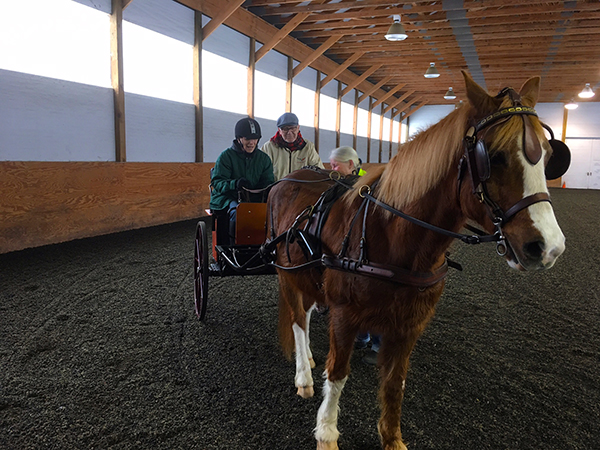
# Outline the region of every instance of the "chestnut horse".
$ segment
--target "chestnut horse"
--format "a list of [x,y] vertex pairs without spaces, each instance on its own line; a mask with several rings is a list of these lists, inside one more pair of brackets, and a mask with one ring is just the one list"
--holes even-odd
[[[387,165],[371,170],[333,204],[319,238],[318,264],[311,264],[306,249],[293,239],[278,244],[276,254],[280,287],[279,314],[279,335],[286,356],[296,353],[295,383],[302,398],[314,395],[311,369],[314,365],[309,343],[309,319],[315,303],[329,306],[330,346],[325,369],[324,398],[318,412],[315,433],[318,449],[337,449],[338,432],[337,423],[339,398],[348,376],[355,337],[359,331],[383,335],[379,355],[381,416],[377,425],[384,450],[407,449],[401,437],[400,418],[410,353],[431,317],[444,288],[445,251],[468,220],[478,223],[495,241],[511,267],[521,270],[549,269],[565,249],[565,238],[558,225],[550,202],[544,172],[552,150],[533,107],[538,99],[540,77],[527,80],[519,92],[506,88],[497,97],[490,96],[464,72],[469,102],[399,148],[398,153]],[[311,219],[304,213],[334,181],[322,181],[328,173],[305,169],[294,173],[271,190],[268,201],[268,227],[272,239]],[[434,227],[428,228],[398,216],[393,210],[399,210]],[[347,234],[347,249],[342,251],[342,243]],[[365,275],[365,271],[385,273]]]

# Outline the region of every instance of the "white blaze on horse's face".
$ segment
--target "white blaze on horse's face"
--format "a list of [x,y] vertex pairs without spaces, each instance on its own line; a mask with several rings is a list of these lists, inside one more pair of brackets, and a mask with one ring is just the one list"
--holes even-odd
[[[540,233],[542,237],[542,241],[540,242],[541,256],[537,263],[532,265],[510,260],[509,265],[514,268],[522,270],[527,269],[547,269],[553,266],[556,260],[565,251],[565,237],[557,222],[551,203],[547,202],[539,202],[529,206],[526,210],[529,214],[534,226]],[[524,177],[523,182],[523,198],[541,192],[548,193],[543,161],[545,160],[546,149],[543,147],[543,154],[541,159],[536,165],[531,165],[526,159],[523,151],[518,152],[518,156],[523,168]]]

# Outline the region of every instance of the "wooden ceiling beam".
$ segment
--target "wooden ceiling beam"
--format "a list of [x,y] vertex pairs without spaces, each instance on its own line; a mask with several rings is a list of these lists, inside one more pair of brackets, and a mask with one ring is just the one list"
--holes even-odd
[[401,117],[401,120],[403,120],[407,118],[421,108],[427,104],[428,104],[428,101],[423,101],[422,103],[413,109],[409,111]]
[[[379,0],[365,0],[358,2],[349,0],[336,3],[329,3],[316,5],[312,3],[304,5],[271,7],[264,7],[264,15],[268,16],[273,15],[292,14],[300,12],[308,12],[315,13],[319,12],[338,11],[344,9],[361,9],[367,7],[397,6],[399,1]],[[464,11],[517,6],[523,6],[523,0],[487,0],[483,5],[481,1],[465,2],[450,2],[446,7],[452,10],[466,10]],[[425,4],[409,4],[407,8],[403,8],[403,14],[420,13],[434,13],[441,10],[441,5],[429,2]],[[548,0],[532,0],[527,2],[528,5],[542,5],[548,10]]]
[[415,90],[412,90],[408,91],[399,98],[396,99],[392,102],[385,108],[383,112],[384,114],[396,107],[399,104],[415,93]]
[[313,53],[303,60],[293,69],[292,76],[293,77],[297,76],[298,74],[312,63],[328,49],[338,40],[343,36],[341,35],[334,35],[328,39],[325,43],[321,44]]
[[373,65],[362,74],[353,81],[347,84],[346,88],[343,89],[341,93],[342,97],[362,83],[364,81],[382,66],[381,64],[379,65]]
[[297,14],[267,42],[255,53],[255,61],[257,62],[279,43],[304,20],[311,14],[309,13],[300,13]]
[[364,55],[364,52],[356,52],[342,64],[333,72],[321,81],[321,89],[327,84],[334,79],[362,56]]
[[417,102],[422,101],[422,97],[418,97],[407,103],[401,107],[396,109],[396,110],[392,115],[392,119],[397,115],[407,110],[414,104]]
[[360,97],[359,96],[358,103],[360,103],[369,96],[374,93],[383,86],[387,83],[388,83],[391,78],[391,76],[389,76],[382,79],[375,85],[363,92],[363,93]]
[[360,2],[350,1],[335,3],[315,4],[311,3],[303,6],[291,6],[269,7],[264,7],[264,15],[277,15],[301,12],[311,12],[311,13],[327,11],[338,11],[347,8],[353,9],[374,6],[396,6],[398,2],[387,0],[364,0]]
[[[492,26],[520,25],[527,24],[531,25],[538,24],[545,28],[563,26],[565,20],[564,11],[549,12],[545,11],[537,14],[526,14],[514,16],[482,17],[469,20],[469,24],[471,28],[483,26],[487,27]],[[338,29],[343,28],[367,27],[377,25],[390,27],[391,21],[389,12],[384,16],[366,18],[358,13],[355,17],[342,18],[338,17],[326,21],[318,20],[319,23],[306,22],[298,27],[296,31],[314,31],[334,28]],[[405,27],[431,30],[452,28],[444,14],[443,20],[409,19],[403,17],[402,22]],[[569,18],[568,26],[586,26],[586,22],[600,18],[600,10],[590,12],[583,12],[575,14]],[[319,15],[313,15],[313,20],[317,20]],[[331,16],[340,16],[340,14],[334,14]]]
[[401,89],[407,85],[403,83],[404,84],[399,84],[393,88],[388,91],[388,93],[381,97],[374,103],[373,102],[372,108],[374,108],[380,104],[384,103],[386,100],[392,96]]
[[221,8],[220,12],[207,23],[203,28],[203,40],[205,39],[230,17],[244,2],[246,0],[231,0],[228,4]]
[[253,7],[266,6],[271,5],[275,3],[280,4],[284,4],[301,3],[301,1],[299,0],[252,0],[251,4],[247,6],[249,7]]
[[[236,10],[224,23],[226,25],[241,33],[254,38],[260,42],[266,42],[271,39],[273,35],[277,33],[278,29],[261,18],[242,7]],[[286,36],[279,44],[274,47],[274,49],[285,55],[289,55],[293,57],[297,60],[301,60],[311,54],[314,50],[308,46],[291,36]],[[223,7],[221,0],[174,0],[179,3],[194,10],[201,12],[210,17],[216,16]],[[324,55],[323,55],[313,62],[311,66],[320,71],[327,73],[331,73],[339,64]],[[338,76],[339,80],[345,83],[349,83],[356,79],[356,74],[347,70]],[[357,87],[362,90],[368,89],[373,84],[366,80]]]

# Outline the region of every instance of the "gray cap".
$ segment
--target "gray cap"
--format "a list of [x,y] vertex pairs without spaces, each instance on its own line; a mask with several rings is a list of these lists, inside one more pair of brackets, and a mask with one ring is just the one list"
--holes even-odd
[[280,128],[286,126],[295,126],[299,125],[299,121],[297,116],[296,115],[292,113],[287,112],[278,118],[277,123],[277,127]]

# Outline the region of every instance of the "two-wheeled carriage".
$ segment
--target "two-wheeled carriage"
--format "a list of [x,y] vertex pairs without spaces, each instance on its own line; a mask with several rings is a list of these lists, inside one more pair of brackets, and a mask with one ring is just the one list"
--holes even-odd
[[[208,282],[209,276],[221,276],[276,274],[273,266],[264,263],[260,253],[261,247],[265,240],[266,234],[266,203],[240,203],[237,207],[237,217],[235,231],[235,242],[231,243],[229,232],[229,221],[228,214],[210,214],[198,222],[196,229],[194,252],[194,289],[195,311],[199,319],[203,320],[206,313],[208,294]],[[210,225],[212,232],[210,259],[208,231]]]

